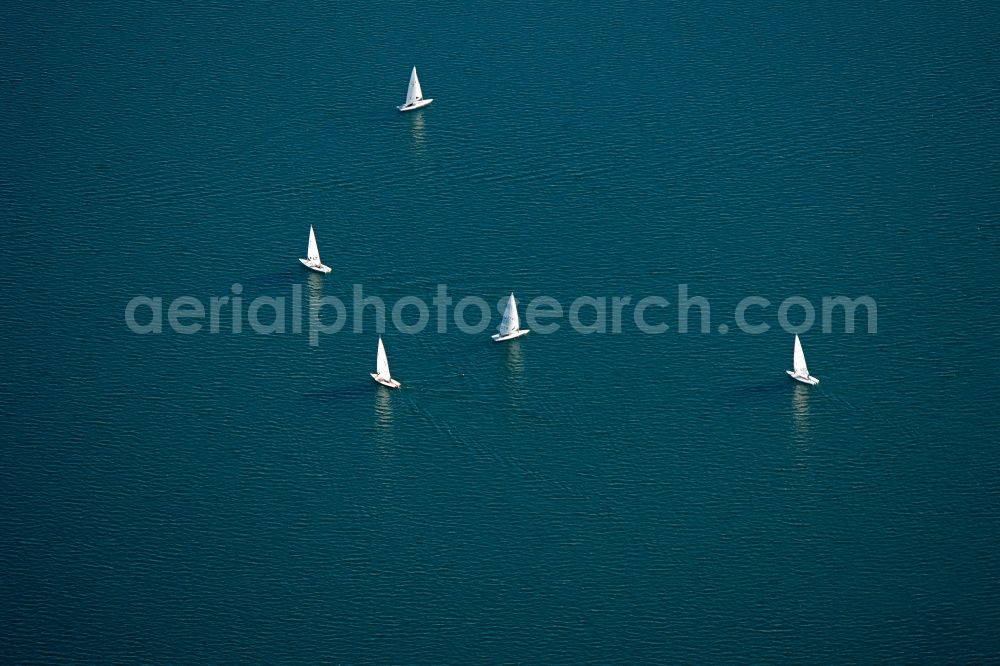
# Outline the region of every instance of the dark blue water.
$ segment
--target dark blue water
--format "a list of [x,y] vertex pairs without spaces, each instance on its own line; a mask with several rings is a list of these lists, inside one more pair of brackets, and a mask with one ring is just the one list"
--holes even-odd
[[[6,662],[276,662],[397,663],[678,661],[704,663],[992,662],[1000,659],[1000,455],[995,391],[998,278],[998,7],[988,2],[717,3],[476,4],[196,3],[16,3],[5,9],[0,36],[0,313],[5,351],[0,378],[0,656]],[[384,333],[400,392],[374,386],[375,316],[310,345],[307,332],[266,335],[232,331],[136,335],[124,321],[132,297],[229,296],[236,282],[245,297],[337,296],[350,305],[354,283],[391,305],[406,295],[430,300],[441,283],[455,297],[551,296],[567,307],[577,296],[663,296],[673,305],[648,317],[672,325],[662,336],[641,333],[626,310],[621,333],[582,335],[568,327],[501,345],[456,330]],[[870,296],[877,304],[877,333],[813,327],[802,336],[816,388],[790,382],[791,336],[777,325],[777,304],[795,294],[820,307],[823,296]],[[676,330],[678,284],[711,303],[709,332]],[[751,294],[772,302],[751,317],[772,327],[758,336],[739,331],[733,309]],[[433,105],[415,114],[397,114],[413,64]],[[310,275],[297,263],[313,224],[331,276]]]

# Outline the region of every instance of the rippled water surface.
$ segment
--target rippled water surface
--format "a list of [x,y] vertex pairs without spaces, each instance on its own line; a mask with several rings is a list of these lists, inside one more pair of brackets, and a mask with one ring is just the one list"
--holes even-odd
[[[584,2],[574,4],[140,2],[12,3],[0,25],[0,214],[2,218],[0,424],[0,654],[6,662],[260,661],[416,663],[519,662],[979,662],[1000,659],[1000,499],[997,399],[998,138],[997,6],[982,1],[897,3]],[[455,330],[384,334],[400,392],[374,386],[374,315],[310,346],[307,333],[233,334],[225,317],[220,333],[136,335],[124,323],[131,297],[231,296],[236,282],[246,304],[259,295],[352,298],[353,284],[393,305],[405,295],[430,300],[440,283],[457,299],[552,296],[567,307],[577,296],[663,296],[672,304],[648,317],[672,325],[662,336],[640,333],[626,309],[621,333],[531,335],[502,346]],[[878,334],[814,328],[802,336],[816,388],[788,381],[792,337],[777,326],[777,304],[795,294],[815,303],[840,294],[877,301]],[[677,285],[711,302],[709,333],[677,332]],[[738,331],[733,308],[749,294],[772,302],[751,317],[772,327],[760,336]],[[397,114],[413,64],[433,105],[413,114]],[[297,263],[312,223],[331,276],[309,274]]]

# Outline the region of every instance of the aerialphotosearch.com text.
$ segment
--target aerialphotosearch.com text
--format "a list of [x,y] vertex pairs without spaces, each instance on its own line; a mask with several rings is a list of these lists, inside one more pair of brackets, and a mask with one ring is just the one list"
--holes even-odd
[[[234,282],[228,294],[203,299],[192,296],[177,296],[166,304],[163,297],[140,295],[129,300],[124,311],[126,325],[132,332],[144,335],[162,333],[167,328],[176,334],[214,333],[307,334],[310,346],[319,346],[322,336],[347,331],[357,334],[386,332],[389,325],[402,334],[418,334],[427,331],[446,333],[453,329],[469,335],[483,334],[498,319],[506,306],[509,292],[492,305],[481,296],[467,295],[457,299],[449,294],[447,284],[439,284],[430,302],[418,296],[404,296],[390,304],[377,295],[366,294],[363,285],[354,283],[349,303],[335,295],[304,295],[301,284],[292,286],[290,295],[259,295],[245,303],[242,284]],[[543,336],[567,329],[580,334],[619,334],[630,329],[646,334],[662,334],[668,331],[727,334],[734,328],[745,334],[760,335],[776,325],[788,333],[804,334],[818,326],[824,334],[839,330],[850,334],[859,328],[870,334],[877,333],[877,306],[873,297],[824,296],[817,305],[805,297],[792,295],[776,303],[762,296],[747,296],[738,302],[727,320],[713,325],[713,309],[708,298],[690,293],[687,283],[680,283],[672,300],[660,295],[581,295],[567,304],[545,294],[517,301],[523,327]]]

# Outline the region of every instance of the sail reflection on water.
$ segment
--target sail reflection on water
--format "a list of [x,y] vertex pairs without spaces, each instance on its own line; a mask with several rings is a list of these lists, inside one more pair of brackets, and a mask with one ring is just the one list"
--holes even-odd
[[506,346],[506,354],[505,363],[509,378],[519,378],[523,375],[524,369],[524,356],[520,340],[514,340]]
[[321,274],[314,272],[308,272],[307,281],[308,297],[312,305],[313,301],[317,301],[323,297],[323,278]]
[[395,443],[393,419],[392,391],[384,387],[379,387],[375,390],[374,415],[375,444],[379,452],[383,454],[388,454],[392,452],[392,448]]
[[410,126],[412,146],[415,150],[419,150],[423,148],[425,140],[425,121],[422,113],[410,115]]
[[810,406],[809,404],[811,393],[810,389],[805,385],[797,383],[794,387],[792,399],[792,414],[794,430],[794,440],[797,445],[803,447],[807,447],[810,442],[809,428],[810,422]]

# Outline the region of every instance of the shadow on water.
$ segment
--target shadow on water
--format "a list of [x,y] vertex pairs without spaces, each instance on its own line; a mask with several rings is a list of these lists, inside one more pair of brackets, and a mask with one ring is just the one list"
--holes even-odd
[[333,388],[303,393],[303,397],[310,401],[329,402],[338,402],[359,401],[365,399],[370,393],[370,387],[360,382],[359,384],[337,388]]
[[293,267],[282,271],[249,277],[242,282],[245,293],[253,293],[264,290],[271,289],[278,287],[289,287],[296,283],[300,272]]
[[762,383],[737,387],[726,390],[720,394],[724,398],[740,398],[757,397],[762,398],[767,396],[780,394],[787,390],[788,381],[780,378],[775,379]]
[[292,267],[282,271],[246,277],[241,280],[234,280],[243,286],[243,296],[266,295],[287,295],[290,290],[297,285],[302,285],[304,277],[303,296],[321,298],[323,294],[324,275],[307,269],[300,270]]

